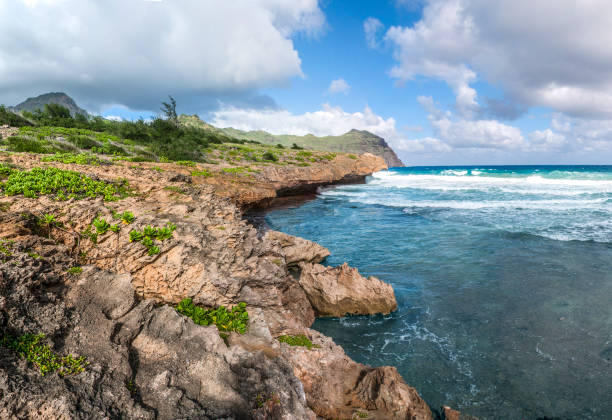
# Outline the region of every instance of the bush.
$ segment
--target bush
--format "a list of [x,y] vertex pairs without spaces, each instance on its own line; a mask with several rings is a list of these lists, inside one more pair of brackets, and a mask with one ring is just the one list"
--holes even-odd
[[274,161],[274,162],[278,161],[278,159],[272,152],[268,151],[267,151],[262,155],[262,159],[268,161]]
[[98,149],[102,145],[88,136],[82,135],[72,135],[67,138],[68,141],[72,143],[76,146],[82,149],[86,149],[88,150],[97,147]]
[[8,125],[14,127],[31,126],[33,124],[25,118],[11,111],[3,105],[0,105],[0,125]]
[[295,150],[303,150],[303,148],[299,146],[295,143],[293,143],[291,148]]
[[49,149],[46,145],[42,142],[25,137],[15,136],[11,136],[6,139],[8,143],[8,150],[16,152],[25,152],[42,154],[44,153],[48,153]]

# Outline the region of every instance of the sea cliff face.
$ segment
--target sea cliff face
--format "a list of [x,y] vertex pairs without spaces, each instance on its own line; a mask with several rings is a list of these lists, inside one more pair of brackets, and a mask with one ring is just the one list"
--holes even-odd
[[[46,195],[34,198],[17,195],[0,197],[0,318],[5,346],[0,346],[0,417],[5,418],[212,418],[308,419],[323,418],[431,419],[431,412],[415,390],[406,384],[393,367],[374,368],[353,362],[331,339],[309,328],[321,309],[312,303],[324,301],[329,314],[387,312],[396,306],[392,288],[383,282],[365,279],[348,267],[328,268],[318,265],[330,252],[310,241],[271,231],[263,235],[242,218],[244,209],[266,206],[283,195],[315,191],[318,186],[363,180],[366,175],[386,167],[383,159],[366,153],[355,158],[344,155],[309,166],[262,167],[247,175],[221,171],[211,176],[192,175],[205,172],[206,164],[194,169],[172,164],[75,165],[41,161],[36,154],[2,154],[0,160],[18,171],[47,166],[73,170],[100,181],[120,180],[131,187],[129,196],[117,201],[104,201],[103,197],[57,201]],[[86,357],[89,364],[77,375],[41,374],[11,347],[7,338],[24,334],[43,334],[53,353]],[[245,334],[234,332],[220,334],[216,325],[200,326],[173,309],[185,297],[204,308],[231,307],[245,301],[250,323]],[[164,237],[148,245],[134,233],[170,226]],[[315,277],[325,275],[319,283],[351,283],[346,288],[336,288],[334,298],[325,300]],[[308,287],[298,280],[304,267],[310,267]],[[372,289],[382,296],[372,304]],[[118,216],[126,212],[133,214],[133,221]],[[99,228],[102,219],[114,228]],[[300,346],[286,337],[300,337]],[[338,302],[351,302],[345,308]]]

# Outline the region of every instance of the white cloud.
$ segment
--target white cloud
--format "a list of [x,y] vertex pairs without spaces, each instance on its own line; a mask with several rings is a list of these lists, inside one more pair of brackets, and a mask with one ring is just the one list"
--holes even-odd
[[333,80],[330,84],[328,91],[331,94],[344,93],[346,96],[350,90],[350,85],[342,78],[338,78],[340,79]]
[[612,11],[609,0],[591,0],[578,4],[573,0],[558,0],[554,2],[542,0],[427,0],[422,19],[410,27],[393,26],[387,31],[385,39],[393,49],[397,64],[391,71],[392,76],[403,82],[422,75],[446,81],[456,94],[458,112],[467,117],[473,117],[477,107],[477,95],[471,84],[479,77],[501,87],[509,99],[527,106],[546,106],[573,116],[595,118],[612,117],[612,49],[608,48],[612,41],[610,26]]
[[108,103],[121,103],[137,109],[150,109],[168,94],[217,96],[250,93],[260,88],[285,84],[293,77],[302,75],[300,59],[291,39],[298,32],[314,35],[324,27],[324,16],[316,0],[285,1],[281,0],[194,0],[154,2],[115,0],[100,1],[92,0],[0,0],[0,102],[13,103],[43,91],[65,90],[79,98],[89,98],[97,101],[93,106]]
[[398,152],[402,152],[418,154],[435,153],[448,153],[452,151],[452,148],[447,144],[436,138],[430,137],[426,137],[424,138],[408,140],[403,140],[397,143],[396,147]]
[[334,107],[328,104],[324,104],[321,110],[299,114],[293,114],[286,110],[262,110],[250,109],[226,108],[212,113],[213,117],[211,123],[216,126],[225,127],[232,127],[244,130],[264,130],[276,134],[287,134],[300,135],[313,134],[319,136],[344,134],[352,129],[367,130],[384,138],[397,137],[395,126],[395,120],[391,118],[386,119],[376,114],[367,106],[363,112],[348,113],[340,107]]
[[363,24],[366,40],[368,47],[372,49],[377,49],[380,45],[379,36],[384,27],[381,21],[377,19],[372,17],[368,17]]

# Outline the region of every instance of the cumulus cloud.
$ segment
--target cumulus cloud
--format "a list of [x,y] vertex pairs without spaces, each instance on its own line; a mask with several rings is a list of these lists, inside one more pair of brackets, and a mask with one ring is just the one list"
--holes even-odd
[[401,158],[413,159],[412,154],[430,154],[451,152],[452,148],[442,141],[434,138],[408,139],[401,131],[396,128],[396,121],[392,118],[385,118],[375,113],[367,106],[363,112],[348,113],[340,107],[334,107],[325,103],[320,110],[298,114],[293,114],[285,110],[263,110],[228,108],[214,112],[211,123],[216,126],[237,128],[243,130],[263,130],[276,134],[287,134],[300,135],[313,134],[318,136],[335,135],[341,135],[353,129],[366,130],[385,139],[392,148],[397,151]]
[[195,96],[236,98],[251,95],[259,88],[285,84],[293,77],[302,75],[300,59],[291,39],[296,33],[315,34],[324,28],[325,18],[316,0],[283,1],[279,0],[202,0],[162,1],[110,0],[102,2],[94,0],[0,0],[0,102],[13,103],[43,91],[65,90],[92,107],[120,103],[136,109],[153,109],[168,94],[186,98]]
[[330,84],[328,91],[331,94],[335,94],[340,93],[347,94],[350,90],[350,85],[342,78],[338,78],[340,79],[333,80]]
[[379,36],[384,28],[384,26],[381,21],[373,17],[370,17],[365,20],[363,25],[365,34],[366,42],[369,48],[373,49],[377,49],[380,45]]
[[395,126],[395,120],[391,118],[386,119],[376,114],[367,106],[363,112],[348,113],[340,107],[334,107],[328,104],[323,104],[322,109],[312,112],[308,112],[301,114],[293,114],[286,110],[271,110],[241,109],[232,107],[219,110],[212,113],[212,124],[221,127],[232,127],[244,130],[264,130],[276,134],[287,134],[300,135],[313,134],[319,136],[344,134],[352,129],[367,130],[384,138],[397,137],[397,132]]
[[[508,99],[523,106],[547,106],[571,116],[594,118],[612,117],[612,49],[608,48],[612,40],[610,26],[612,11],[607,0],[591,0],[577,7],[575,0],[559,0],[555,2],[540,0],[428,0],[424,6],[422,19],[410,27],[394,26],[387,31],[385,39],[393,49],[397,65],[391,69],[391,75],[402,82],[420,75],[444,80],[455,92],[457,99],[457,109],[463,116],[474,117],[478,112],[477,95],[472,85],[477,77],[501,87]],[[499,112],[508,116],[508,107],[491,106],[488,112]]]

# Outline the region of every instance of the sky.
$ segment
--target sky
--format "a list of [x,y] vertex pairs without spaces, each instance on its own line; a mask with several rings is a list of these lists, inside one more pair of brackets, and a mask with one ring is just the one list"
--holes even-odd
[[612,164],[612,2],[601,0],[291,0],[0,0],[0,103],[14,105],[29,97],[52,91],[64,91],[92,114],[130,119],[158,114],[160,103],[170,95],[176,98],[179,113],[195,114],[217,126],[264,130],[277,134],[339,135],[354,128],[370,131],[386,139],[406,165],[567,164]]

